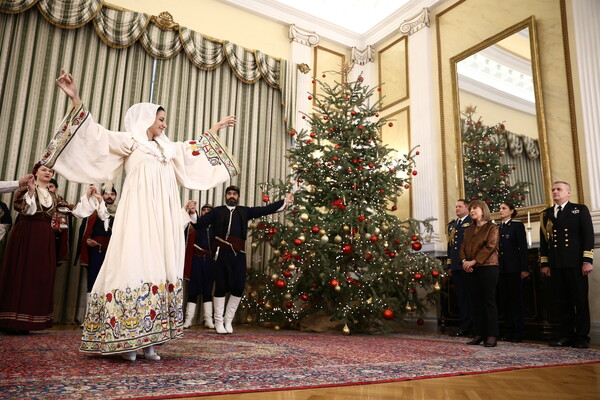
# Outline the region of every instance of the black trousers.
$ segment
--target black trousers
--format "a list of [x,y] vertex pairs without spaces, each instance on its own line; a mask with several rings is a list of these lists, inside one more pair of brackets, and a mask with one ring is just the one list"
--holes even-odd
[[523,284],[520,272],[510,272],[508,273],[500,273],[499,278],[497,291],[498,309],[499,313],[502,317],[502,325],[501,327],[502,335],[511,338],[516,338],[521,339],[524,333],[523,300]]
[[242,297],[244,291],[246,279],[246,256],[245,252],[239,252],[235,253],[231,250],[221,247],[214,263],[213,273],[215,284],[215,288],[214,297],[225,297],[227,292],[236,297]]
[[473,324],[473,308],[472,308],[469,290],[467,283],[467,273],[463,270],[452,270],[452,281],[454,285],[454,289],[457,300],[460,316],[460,321],[459,330],[467,332],[472,330]]
[[196,303],[199,295],[202,295],[202,302],[208,302],[212,301],[212,292],[214,283],[213,274],[213,263],[212,258],[205,256],[193,256],[192,260],[191,279],[189,280],[187,302]]
[[473,333],[477,336],[489,337],[491,336],[495,337],[499,336],[498,317],[496,298],[496,291],[499,274],[499,266],[475,266],[472,273],[468,274],[468,283],[470,290],[474,314],[474,322]]
[[551,278],[553,291],[557,301],[559,324],[559,337],[567,337],[573,339],[589,341],[590,323],[590,315],[588,297],[588,277],[582,275],[581,268],[551,269]]

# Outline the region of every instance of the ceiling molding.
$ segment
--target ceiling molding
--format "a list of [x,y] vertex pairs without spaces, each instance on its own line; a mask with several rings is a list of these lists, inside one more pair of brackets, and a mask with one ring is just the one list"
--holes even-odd
[[[219,0],[221,2],[277,22],[287,25],[294,25],[308,31],[313,31],[320,37],[347,47],[365,48],[369,45],[374,46],[396,32],[405,20],[409,20],[425,8],[431,8],[445,0],[413,0],[396,11],[362,35],[356,33],[327,21],[273,0]],[[368,6],[368,2],[364,3]]]
[[[466,76],[458,74],[458,83],[460,89],[492,102],[532,115],[536,116],[536,103],[524,99],[506,92],[502,91]],[[462,108],[465,105],[461,105]]]

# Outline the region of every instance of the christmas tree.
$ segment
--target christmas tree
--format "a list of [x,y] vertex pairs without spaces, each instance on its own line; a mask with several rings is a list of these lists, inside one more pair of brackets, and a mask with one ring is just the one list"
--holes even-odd
[[530,182],[519,181],[511,183],[511,174],[518,166],[503,163],[501,157],[505,154],[502,149],[506,148],[505,124],[499,123],[494,126],[485,126],[480,118],[476,121],[472,120],[477,107],[469,106],[464,110],[465,124],[463,131],[463,164],[465,193],[469,200],[482,200],[486,202],[492,211],[496,211],[504,201],[510,201],[517,207],[521,207],[525,202]]
[[310,131],[288,131],[296,140],[288,155],[293,172],[286,183],[271,183],[263,186],[263,201],[268,202],[271,196],[282,196],[294,188],[295,202],[282,217],[270,216],[251,224],[253,252],[265,248],[272,253],[266,272],[250,269],[243,306],[248,312],[247,322],[271,323],[276,329],[286,326],[295,327],[306,318],[317,313],[327,315],[343,332],[385,330],[392,320],[401,321],[408,315],[421,316],[438,297],[443,270],[438,260],[418,252],[422,247],[421,238],[432,231],[431,221],[401,220],[388,212],[397,209],[395,202],[417,174],[414,158],[420,153],[414,149],[404,156],[382,144],[379,129],[384,125],[393,123],[378,117],[379,102],[369,106],[374,90],[367,87],[360,76],[355,82],[319,83],[323,94],[310,94],[308,98],[315,101],[316,106],[312,114],[303,116],[310,124]]

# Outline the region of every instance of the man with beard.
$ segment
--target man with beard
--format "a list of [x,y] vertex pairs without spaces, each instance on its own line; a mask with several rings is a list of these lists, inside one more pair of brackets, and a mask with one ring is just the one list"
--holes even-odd
[[80,228],[79,241],[80,264],[87,267],[88,276],[87,281],[87,298],[89,296],[104,260],[106,252],[112,233],[112,227],[116,210],[115,201],[118,193],[114,187],[109,190],[102,189],[102,197],[104,201],[100,205],[98,211],[93,213],[90,217],[83,220]]
[[[214,258],[214,274],[215,288],[213,300],[214,308],[214,322],[216,331],[220,334],[233,333],[232,322],[244,291],[246,278],[246,263],[245,242],[249,220],[271,214],[285,209],[287,204],[293,203],[293,194],[289,193],[284,200],[280,200],[264,207],[246,207],[238,205],[240,189],[236,186],[229,186],[225,192],[226,205],[218,207],[199,218],[196,223],[192,217],[193,226],[198,230],[211,226],[216,237],[213,244]],[[225,297],[228,291],[230,294],[225,312]]]

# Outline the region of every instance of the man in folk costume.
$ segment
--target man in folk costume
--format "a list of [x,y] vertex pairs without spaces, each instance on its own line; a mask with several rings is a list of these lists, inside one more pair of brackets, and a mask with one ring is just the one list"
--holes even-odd
[[105,258],[106,252],[112,233],[112,227],[117,207],[115,203],[117,195],[116,189],[114,187],[110,189],[102,189],[102,195],[103,201],[100,205],[98,211],[94,212],[90,217],[83,220],[79,233],[79,243],[78,248],[80,256],[80,263],[87,268],[87,284],[86,303],[88,299]]
[[550,278],[554,288],[554,293],[557,299],[558,313],[560,322],[558,334],[558,339],[549,342],[549,346],[560,347],[570,346],[577,348],[589,348],[590,316],[588,297],[588,276],[593,270],[594,236],[592,220],[588,209],[585,205],[568,202],[571,195],[571,187],[567,182],[558,181],[553,183],[552,192],[554,206],[548,208],[542,212],[540,230],[540,249],[541,275]]
[[[210,329],[214,329],[213,316],[213,302],[212,294],[214,283],[212,254],[211,250],[214,239],[214,235],[210,226],[199,230],[195,230],[189,234],[188,238],[193,244],[191,262],[186,264],[185,276],[189,279],[185,321],[183,327],[185,329],[190,328],[196,311],[196,307],[198,296],[202,295],[204,321],[204,325]],[[203,216],[213,209],[212,204],[206,204],[202,206],[200,216]],[[189,272],[187,269],[189,264]]]
[[[215,265],[214,270],[215,288],[213,301],[214,307],[214,324],[218,334],[233,333],[232,322],[242,297],[245,286],[246,276],[246,265],[245,240],[247,235],[248,221],[252,219],[272,214],[285,209],[287,204],[293,203],[293,194],[289,193],[284,200],[280,200],[264,207],[250,207],[238,206],[240,189],[235,186],[229,186],[226,190],[225,195],[226,205],[217,207],[194,222],[194,216],[190,216],[195,229],[203,229],[211,225],[215,236],[213,246]],[[230,295],[225,311],[225,296],[228,291]]]

